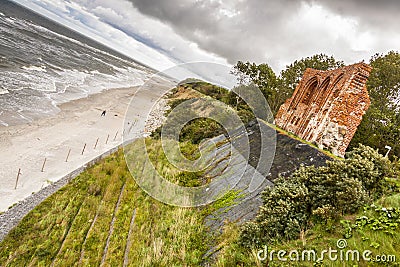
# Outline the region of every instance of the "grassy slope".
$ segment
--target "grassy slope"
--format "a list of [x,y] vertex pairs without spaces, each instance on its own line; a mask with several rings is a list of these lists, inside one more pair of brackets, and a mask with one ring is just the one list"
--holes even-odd
[[[91,266],[105,265],[110,266],[127,264],[131,266],[192,266],[200,264],[209,247],[208,241],[211,237],[207,233],[203,221],[206,216],[222,206],[227,206],[237,196],[234,192],[206,208],[181,208],[165,205],[151,198],[137,186],[127,168],[122,151],[120,151],[87,170],[28,214],[0,245],[0,266],[70,266],[74,265]],[[167,161],[160,147],[159,141],[146,139],[149,153],[157,169],[172,181],[187,186],[197,186],[198,181],[175,169]],[[182,143],[183,153],[196,158],[197,146],[190,143]]]
[[[212,205],[202,209],[196,208],[181,208],[165,205],[151,198],[138,187],[128,171],[122,152],[121,150],[87,170],[28,214],[0,245],[0,266],[100,266],[121,266],[125,264],[129,266],[198,266],[203,263],[211,242],[219,248],[219,254],[212,264],[218,266],[266,266],[257,260],[256,251],[245,250],[237,245],[239,227],[233,223],[228,223],[221,235],[210,236],[203,222],[205,217],[220,208],[231,205],[238,197],[238,192],[232,192]],[[272,249],[288,249],[316,248],[319,252],[329,246],[335,247],[336,239],[342,238],[347,229],[339,220],[328,225],[318,224],[300,240],[277,244]],[[352,237],[348,239],[349,248],[363,250],[367,247],[376,253],[395,254],[400,262],[399,230],[390,236],[382,231],[364,230],[362,232],[354,231]],[[156,162],[157,168],[168,175],[171,180],[180,183],[197,185],[191,180],[176,180],[185,176],[178,176],[179,172],[169,167],[164,156],[160,154],[159,145],[155,140],[148,140],[150,155]],[[383,206],[400,207],[400,194],[379,200]],[[192,155],[197,148],[191,144],[184,144],[182,148]],[[339,261],[335,266],[344,266]],[[329,262],[324,262],[324,266],[329,266]],[[363,263],[359,266],[371,266]],[[354,220],[356,216],[346,219]],[[299,266],[309,266],[304,263]]]
[[[110,266],[127,264],[131,266],[192,266],[200,264],[209,247],[208,241],[211,237],[207,233],[203,221],[206,216],[220,207],[229,205],[237,195],[235,193],[228,195],[207,208],[181,208],[169,206],[154,200],[138,187],[128,170],[122,151],[103,160],[77,177],[72,182],[49,198],[27,215],[0,245],[0,266],[70,266],[74,265],[91,266],[105,265]],[[188,186],[198,186],[197,176],[189,176],[173,168],[168,162],[161,150],[159,141],[148,139],[146,141],[150,156],[157,169],[173,182]],[[180,144],[184,153],[196,158],[197,146],[187,142]]]
[[[207,208],[182,208],[165,205],[151,198],[138,187],[128,170],[121,150],[87,170],[28,214],[0,245],[0,266],[77,266],[99,266],[102,262],[106,266],[120,266],[128,259],[129,266],[196,266],[203,262],[203,255],[208,251],[208,243],[212,237],[208,235],[203,222],[204,218],[212,212],[222,206],[229,206],[237,195],[233,193],[223,198]],[[134,222],[131,227],[132,216],[134,216]],[[126,254],[127,244],[129,249]]]

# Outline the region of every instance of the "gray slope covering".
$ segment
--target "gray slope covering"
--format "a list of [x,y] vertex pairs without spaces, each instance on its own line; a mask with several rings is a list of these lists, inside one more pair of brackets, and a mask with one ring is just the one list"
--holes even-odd
[[[243,159],[241,163],[246,170],[243,176],[233,190],[242,191],[243,197],[237,201],[238,203],[234,205],[216,212],[206,219],[206,223],[210,228],[211,232],[221,231],[225,221],[234,222],[241,224],[249,220],[254,219],[262,203],[261,194],[264,189],[268,186],[273,186],[273,181],[280,175],[287,177],[302,165],[309,166],[309,165],[320,166],[324,166],[327,160],[333,160],[331,158],[315,148],[292,138],[279,132],[276,132],[276,149],[271,168],[268,170],[261,170],[261,174],[266,178],[258,188],[251,193],[249,189],[250,180],[253,179],[254,167],[256,167],[258,160],[257,156],[260,155],[261,134],[258,128],[258,124],[250,123],[251,126],[247,127],[248,136],[250,144],[250,151],[249,164]],[[267,131],[276,131],[261,121],[259,125]],[[220,150],[230,150],[229,144],[218,148]],[[240,151],[239,147],[234,144],[232,145]],[[271,149],[271,147],[266,146],[265,149]],[[225,154],[220,151],[220,155]]]

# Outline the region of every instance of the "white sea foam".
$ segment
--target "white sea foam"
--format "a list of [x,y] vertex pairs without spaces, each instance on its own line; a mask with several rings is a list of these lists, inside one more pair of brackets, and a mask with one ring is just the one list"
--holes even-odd
[[10,92],[6,89],[0,88],[0,95],[6,94]]
[[[0,96],[0,110],[7,110],[7,118],[1,118],[0,125],[13,124],[13,121],[23,122],[38,118],[42,114],[50,114],[58,111],[56,107],[63,103],[71,101],[110,89],[117,88],[124,88],[141,85],[152,74],[152,70],[136,63],[90,46],[77,40],[61,35],[43,27],[19,18],[11,19],[0,17],[0,27],[13,38],[0,40],[0,44],[8,48],[9,53],[24,51],[32,56],[24,58],[24,53],[15,54],[16,61],[15,65],[20,67],[17,71],[12,68],[3,70],[0,76]],[[39,40],[33,44],[25,41],[31,41],[32,32]],[[53,60],[44,51],[52,51]],[[71,46],[71,42],[79,46]],[[32,47],[38,48],[32,51]]]
[[18,19],[11,17],[7,17],[3,19],[9,23],[13,23]]
[[68,37],[60,34],[42,26],[26,21],[21,20],[20,23],[25,25],[29,25],[28,29],[29,28],[33,28],[42,32],[50,33],[50,34],[66,40],[91,50],[97,53],[102,53],[100,54],[106,55],[126,64],[132,65],[135,67],[139,67],[141,68],[145,67],[136,63],[119,57],[102,50],[95,48],[73,38]]
[[47,66],[22,66],[22,69],[32,71],[47,72],[46,67]]

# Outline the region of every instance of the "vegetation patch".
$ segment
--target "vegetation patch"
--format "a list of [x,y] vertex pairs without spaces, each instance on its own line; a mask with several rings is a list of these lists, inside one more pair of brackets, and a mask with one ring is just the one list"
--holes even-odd
[[[207,207],[193,208],[183,208],[170,206],[159,202],[150,197],[137,186],[127,169],[122,151],[116,153],[96,164],[81,174],[30,212],[21,222],[0,244],[0,266],[49,266],[53,263],[57,266],[99,266],[104,256],[104,264],[108,266],[123,266],[125,250],[128,243],[128,233],[132,229],[129,237],[128,266],[200,266],[205,260],[204,256],[213,240],[203,222],[206,216],[222,207],[231,205],[240,194],[236,192],[229,192],[219,200]],[[113,215],[115,216],[113,230],[108,238]],[[105,256],[103,254],[107,239],[109,246]],[[134,211],[136,215],[131,229],[131,221]],[[116,205],[119,198],[120,204]]]
[[[213,203],[204,207],[192,208],[174,207],[158,202],[140,189],[128,170],[121,150],[89,168],[30,212],[10,234],[0,244],[0,266],[98,266],[102,264],[110,266],[204,266],[209,263],[215,266],[343,266],[343,262],[284,262],[258,259],[259,250],[267,246],[275,250],[312,249],[321,251],[330,247],[335,248],[338,239],[346,239],[348,248],[362,251],[368,249],[376,255],[385,253],[396,256],[400,261],[400,181],[400,162],[395,156],[398,152],[398,115],[377,90],[370,95],[373,100],[372,110],[368,113],[354,142],[361,142],[366,138],[366,143],[382,151],[381,141],[386,139],[393,148],[390,160],[369,147],[352,145],[354,149],[343,159],[336,159],[321,167],[303,166],[288,177],[283,175],[275,181],[275,186],[266,189],[262,196],[263,203],[255,220],[240,226],[235,222],[226,221],[221,232],[210,233],[204,218],[218,218],[244,198],[242,191],[232,190]],[[239,78],[259,86],[274,112],[292,92],[305,68],[329,69],[336,68],[344,63],[324,55],[317,55],[294,62],[277,77],[267,64],[238,63],[233,71]],[[170,96],[169,105],[174,108],[186,100],[204,96],[216,99],[230,106],[245,124],[255,120],[251,110],[234,92],[197,80],[179,83]],[[184,186],[193,187],[209,183],[211,178],[207,176],[208,171],[188,172],[177,169],[168,160],[162,149],[159,127],[150,138],[145,139],[148,156],[158,172],[171,182]],[[200,155],[199,147],[202,140],[224,134],[223,127],[211,119],[195,119],[184,126],[180,136],[180,150],[187,159],[196,160]],[[398,71],[398,53],[390,53],[385,56],[378,55],[372,59],[375,71],[368,88],[383,88],[383,93],[392,98],[398,77],[387,79],[387,84],[383,83],[385,77]],[[359,261],[351,264],[362,266],[383,265],[378,261],[367,262]],[[291,134],[275,128],[279,133],[304,142]],[[217,142],[217,148],[226,145],[230,140]],[[381,115],[385,117],[385,123],[380,122]],[[254,148],[250,155],[258,156]],[[382,134],[376,133],[377,129],[383,129]]]
[[315,221],[326,221],[333,220],[342,215],[357,212],[359,208],[382,195],[385,189],[384,184],[385,178],[392,174],[390,161],[371,148],[362,145],[348,154],[345,160],[327,162],[327,166],[317,168],[313,166],[302,167],[288,178],[275,180],[275,187],[265,189],[263,193],[263,204],[255,221],[246,224],[243,228],[241,239],[242,245],[250,247],[259,247],[265,244],[269,244],[279,240],[290,240],[299,238],[312,227]]

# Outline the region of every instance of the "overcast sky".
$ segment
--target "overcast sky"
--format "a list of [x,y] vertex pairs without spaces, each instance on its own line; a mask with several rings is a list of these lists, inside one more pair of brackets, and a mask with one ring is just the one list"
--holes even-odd
[[319,53],[325,53],[350,64],[363,60],[367,61],[374,53],[385,53],[391,50],[400,50],[400,0],[307,0],[303,1],[293,0],[228,0],[224,1],[212,0],[15,0],[15,1],[82,33],[159,70],[181,63],[197,61],[215,62],[229,65],[234,64],[239,60],[270,64],[277,72],[295,60]]

